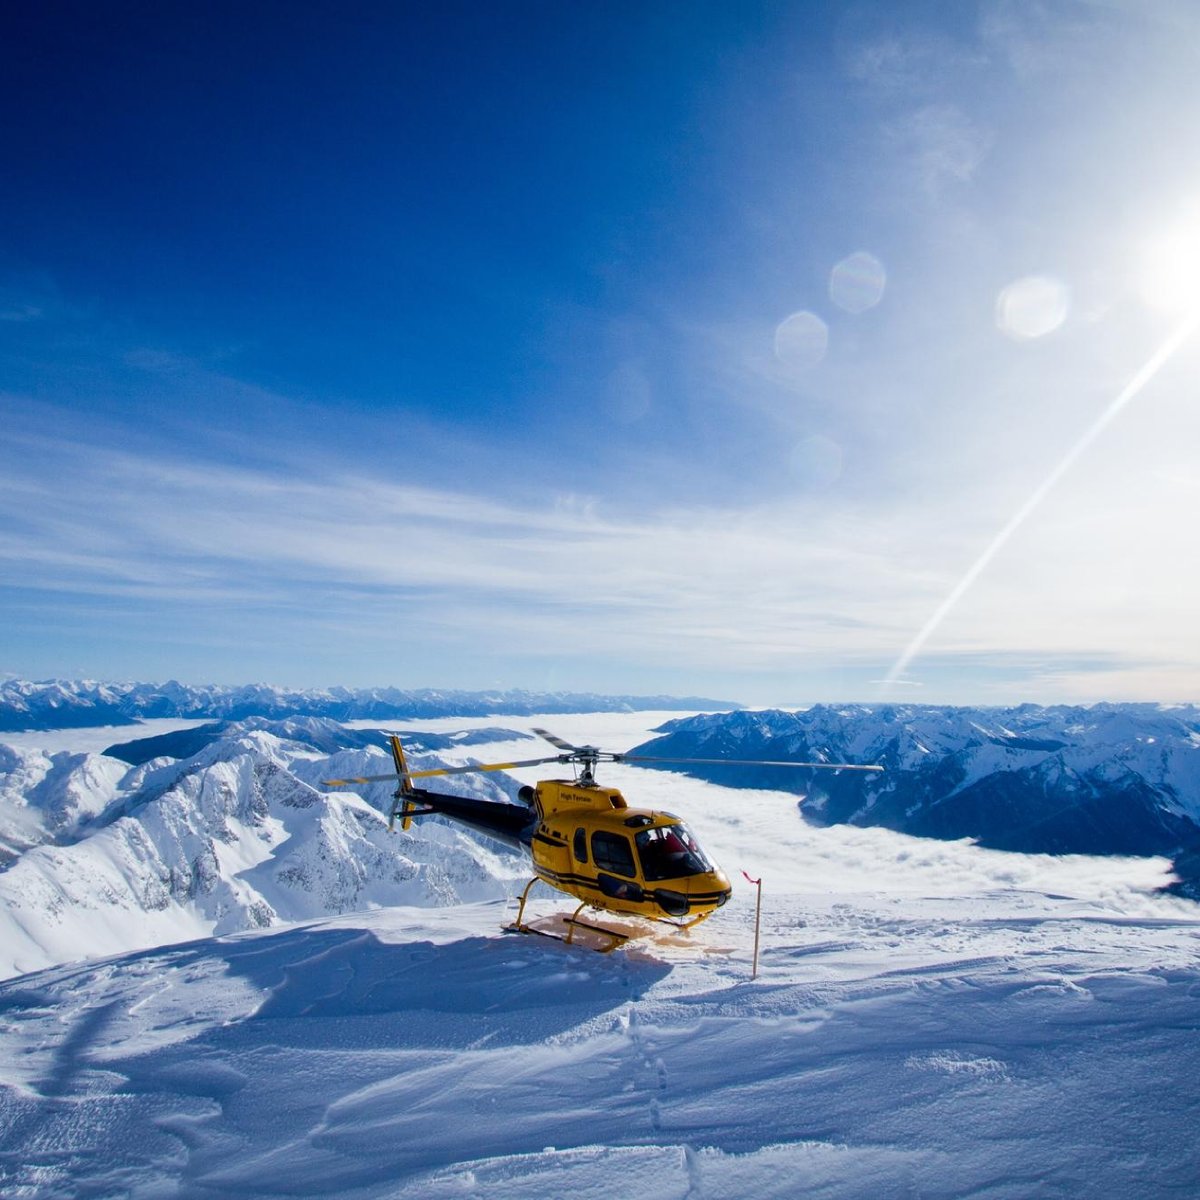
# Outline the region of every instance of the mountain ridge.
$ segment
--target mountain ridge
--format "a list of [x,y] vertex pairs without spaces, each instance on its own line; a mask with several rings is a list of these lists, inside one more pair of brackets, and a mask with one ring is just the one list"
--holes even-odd
[[411,689],[384,687],[354,689],[341,687],[299,689],[263,684],[231,685],[188,685],[173,680],[163,684],[135,682],[108,683],[89,680],[8,680],[0,683],[0,733],[105,725],[135,725],[142,718],[190,718],[234,721],[252,717],[317,716],[339,721],[413,719],[453,716],[526,715],[545,713],[726,710],[741,707],[735,702],[698,697],[608,695],[580,692],[540,692],[521,689],[499,690]]
[[818,705],[806,710],[748,710],[724,714],[702,714],[663,723],[659,737],[632,749],[630,754],[881,764],[882,773],[694,765],[673,768],[726,786],[768,788],[801,794],[802,812],[812,823],[878,826],[919,836],[947,839],[969,837],[990,848],[1026,852],[1114,854],[1176,854],[1200,842],[1200,709],[1190,705],[1109,704],[1045,707],[1027,704],[992,708],[902,705]]

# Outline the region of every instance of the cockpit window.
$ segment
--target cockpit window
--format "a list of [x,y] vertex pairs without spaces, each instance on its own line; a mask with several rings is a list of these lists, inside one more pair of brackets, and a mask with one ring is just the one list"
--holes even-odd
[[679,823],[669,826],[644,830],[636,834],[635,839],[644,877],[648,881],[671,879],[711,872],[715,869],[685,825]]

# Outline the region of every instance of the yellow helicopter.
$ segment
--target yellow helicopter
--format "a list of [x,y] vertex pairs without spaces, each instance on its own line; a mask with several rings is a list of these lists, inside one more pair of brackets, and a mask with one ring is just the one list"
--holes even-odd
[[[686,825],[672,813],[630,808],[619,790],[598,784],[594,774],[598,762],[631,763],[710,764],[869,771],[883,770],[879,765],[662,757],[627,754],[571,744],[542,728],[532,730],[557,748],[558,754],[520,761],[409,771],[399,736],[388,738],[396,769],[392,774],[322,781],[336,787],[399,780],[390,814],[389,829],[398,816],[405,831],[414,819],[438,813],[530,853],[535,874],[523,892],[513,931],[559,937],[523,921],[530,890],[539,880],[579,901],[560,940],[571,942],[577,929],[591,930],[609,939],[608,951],[637,935],[579,920],[584,907],[643,918],[688,930],[728,901],[732,890],[726,874],[707,856]],[[413,780],[530,767],[551,763],[573,764],[577,769],[574,779],[554,779],[520,787],[518,803],[444,794],[413,785]]]

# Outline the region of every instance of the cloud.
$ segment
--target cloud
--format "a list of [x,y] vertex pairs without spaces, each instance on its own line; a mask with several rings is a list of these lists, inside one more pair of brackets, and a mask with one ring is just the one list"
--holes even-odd
[[[988,4],[979,27],[883,13],[846,17],[842,30],[873,26],[842,61],[817,140],[781,138],[702,198],[706,224],[679,224],[690,266],[659,271],[572,310],[571,336],[551,320],[522,375],[480,374],[497,395],[448,406],[454,373],[433,357],[411,377],[414,394],[359,404],[312,381],[307,403],[238,378],[239,356],[156,348],[155,332],[91,328],[98,364],[81,348],[45,347],[25,386],[64,402],[15,427],[5,414],[6,457],[0,464],[0,557],[9,605],[39,606],[109,636],[118,610],[134,637],[137,614],[211,640],[370,642],[414,656],[451,645],[461,662],[510,646],[513,660],[603,658],[613,669],[774,682],[768,694],[804,697],[801,678],[878,680],[1161,337],[1120,289],[1126,230],[1109,228],[1120,189],[1146,188],[1144,155],[1111,153],[1149,123],[1143,91],[1175,94],[1178,75],[1142,72],[1158,46],[1130,38],[1139,66],[1113,81],[1104,13],[1082,5]],[[949,688],[1082,691],[1099,678],[1130,695],[1140,672],[1175,691],[1198,656],[1189,609],[1200,582],[1186,521],[1196,507],[1194,357],[1093,446],[1039,510],[1004,542],[905,677],[935,699]],[[857,251],[887,268],[879,304],[827,290],[831,270]],[[1072,308],[1009,292],[1005,329],[1030,336],[1014,341],[995,328],[997,293],[1013,280],[1060,280]],[[1105,47],[1102,71],[1083,53],[1065,88],[1057,86],[1079,22]],[[1082,160],[1128,162],[1121,179],[1076,196]],[[718,194],[745,208],[735,223],[716,222]],[[247,352],[242,363],[266,376],[272,355]],[[1172,138],[1140,139],[1176,161]],[[764,694],[710,682],[727,694]]]
[[0,488],[0,508],[9,531],[0,542],[6,576],[29,589],[106,594],[164,602],[226,601],[240,593],[246,602],[292,604],[301,593],[323,591],[340,600],[344,617],[362,603],[371,622],[402,613],[424,626],[501,629],[506,635],[569,646],[583,629],[622,652],[651,653],[676,662],[701,653],[710,661],[766,665],[785,655],[846,653],[882,626],[866,579],[876,571],[875,534],[864,529],[857,545],[826,529],[822,537],[801,511],[680,507],[637,515],[570,501],[556,507],[520,506],[465,492],[400,484],[326,464],[301,478],[267,470],[131,454],[118,449],[50,440],[12,463]]
[[[50,440],[10,465],[0,486],[0,513],[9,532],[0,540],[0,562],[10,585],[55,596],[169,610],[222,609],[233,620],[272,619],[282,640],[323,630],[331,640],[453,644],[543,658],[590,652],[664,669],[790,676],[862,665],[864,685],[893,657],[930,610],[947,575],[930,571],[929,548],[916,546],[928,521],[912,511],[854,519],[801,504],[734,507],[668,507],[635,515],[567,496],[560,506],[517,505],[470,493],[392,482],[329,463],[300,475]],[[1084,605],[1073,627],[1029,620],[1030,584],[1022,581],[1023,604],[1002,612],[1012,574],[1000,572],[974,612],[948,624],[946,642],[964,663],[988,653],[993,669],[1009,654],[1029,656],[1040,648],[1093,647],[1106,636]]]
[[972,45],[928,29],[894,28],[868,32],[850,45],[843,57],[845,73],[854,81],[894,101],[898,98],[920,99],[941,93],[963,75],[978,71],[986,63],[982,52]]
[[993,138],[958,106],[946,103],[923,106],[888,123],[884,128],[895,152],[906,162],[923,191],[932,199],[940,197],[949,185],[969,183],[987,154]]
[[[979,83],[991,73],[987,46],[972,35],[956,37],[890,14],[871,17],[872,26],[851,43],[842,58],[846,76],[878,105],[884,155],[900,173],[888,190],[913,182],[930,201],[939,201],[948,187],[970,182],[996,136],[977,115]],[[862,146],[862,152],[869,158],[869,146]]]
[[79,311],[76,307],[65,303],[54,279],[43,271],[10,271],[0,274],[0,322],[22,325],[78,317]]
[[[988,55],[1004,63],[1025,87],[1045,80],[1060,86],[1064,79],[1086,80],[1100,67],[1109,72],[1120,69],[1120,60],[1129,56],[1129,50],[1157,28],[1171,37],[1195,29],[1195,11],[1190,5],[1165,2],[1150,5],[1134,0],[1087,0],[1075,5],[1046,4],[1033,0],[990,0],[981,9],[979,25],[980,43]],[[1140,37],[1130,38],[1131,28],[1137,28]]]

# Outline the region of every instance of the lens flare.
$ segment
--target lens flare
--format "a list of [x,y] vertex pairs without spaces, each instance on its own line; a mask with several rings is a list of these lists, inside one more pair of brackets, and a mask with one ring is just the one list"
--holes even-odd
[[827,350],[829,333],[826,323],[813,312],[802,310],[789,315],[777,326],[774,339],[774,349],[777,358],[787,366],[798,369],[808,369],[820,363]]
[[995,319],[999,329],[1016,340],[1032,340],[1053,332],[1065,321],[1070,305],[1070,295],[1066,285],[1053,277],[1034,275],[1019,279],[1008,285],[1000,292],[996,302]]
[[833,303],[843,310],[852,314],[862,313],[879,304],[882,299],[886,285],[886,272],[880,260],[868,252],[858,251],[840,261],[832,268],[829,285],[829,295]]

